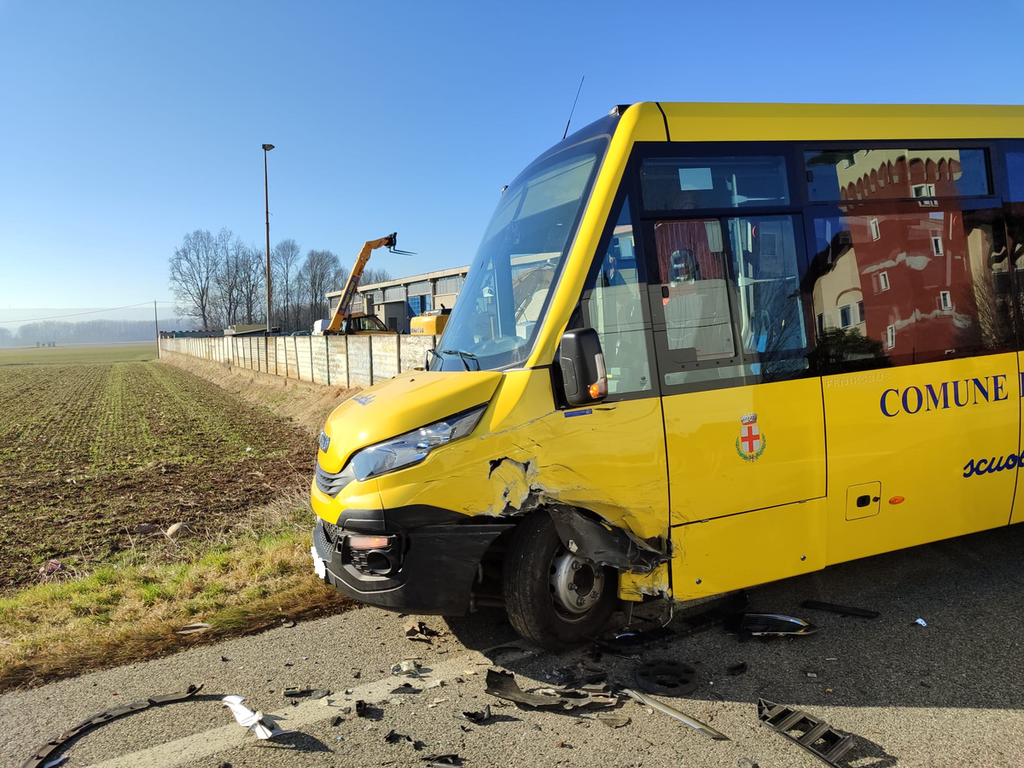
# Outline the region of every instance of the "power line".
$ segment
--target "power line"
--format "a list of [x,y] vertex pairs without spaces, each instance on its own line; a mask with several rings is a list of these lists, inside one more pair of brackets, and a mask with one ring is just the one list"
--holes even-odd
[[[146,307],[151,306],[154,302],[149,301],[136,304],[118,307],[90,310],[78,313],[70,314],[67,313],[46,317],[14,320],[0,321],[0,325],[15,324],[21,324],[51,320],[62,320],[67,318],[116,311],[133,308]],[[157,301],[158,304],[174,306],[176,302],[164,301]]]

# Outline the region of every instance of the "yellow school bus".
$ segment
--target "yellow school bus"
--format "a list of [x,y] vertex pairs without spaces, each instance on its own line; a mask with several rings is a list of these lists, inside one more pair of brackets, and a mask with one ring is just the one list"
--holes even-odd
[[313,552],[317,573],[349,597],[392,610],[450,615],[501,604],[520,635],[552,650],[573,646],[601,632],[623,604],[656,595],[683,602],[820,569],[831,564],[1018,522],[1024,514],[1016,479],[1021,466],[1021,283],[1015,268],[1024,254],[1024,108],[1007,106],[914,106],[640,103],[617,108],[539,156],[502,194],[441,340],[424,367],[365,390],[332,413],[321,436],[311,502],[317,516]]

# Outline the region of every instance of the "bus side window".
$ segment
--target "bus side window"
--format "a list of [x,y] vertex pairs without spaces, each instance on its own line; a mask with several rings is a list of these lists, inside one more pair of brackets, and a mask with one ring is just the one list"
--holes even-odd
[[590,280],[584,290],[582,304],[587,324],[599,333],[608,377],[609,395],[615,395],[648,391],[652,387],[647,344],[644,328],[638,264],[634,248],[635,242],[627,198],[623,203],[621,212],[612,230],[608,246],[599,269]]

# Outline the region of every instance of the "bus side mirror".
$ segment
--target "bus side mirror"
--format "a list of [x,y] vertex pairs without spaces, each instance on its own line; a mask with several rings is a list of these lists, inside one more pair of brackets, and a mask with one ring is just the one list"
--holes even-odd
[[586,405],[604,400],[608,392],[605,364],[598,333],[592,327],[567,331],[561,337],[560,352],[560,365],[566,400],[572,406]]

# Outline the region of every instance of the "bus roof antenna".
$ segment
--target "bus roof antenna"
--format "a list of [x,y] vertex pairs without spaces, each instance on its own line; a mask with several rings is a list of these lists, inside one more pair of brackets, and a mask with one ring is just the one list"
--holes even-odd
[[574,102],[572,106],[565,130],[563,134],[563,140],[566,138],[571,120],[585,77],[585,74],[581,79],[581,80]]

